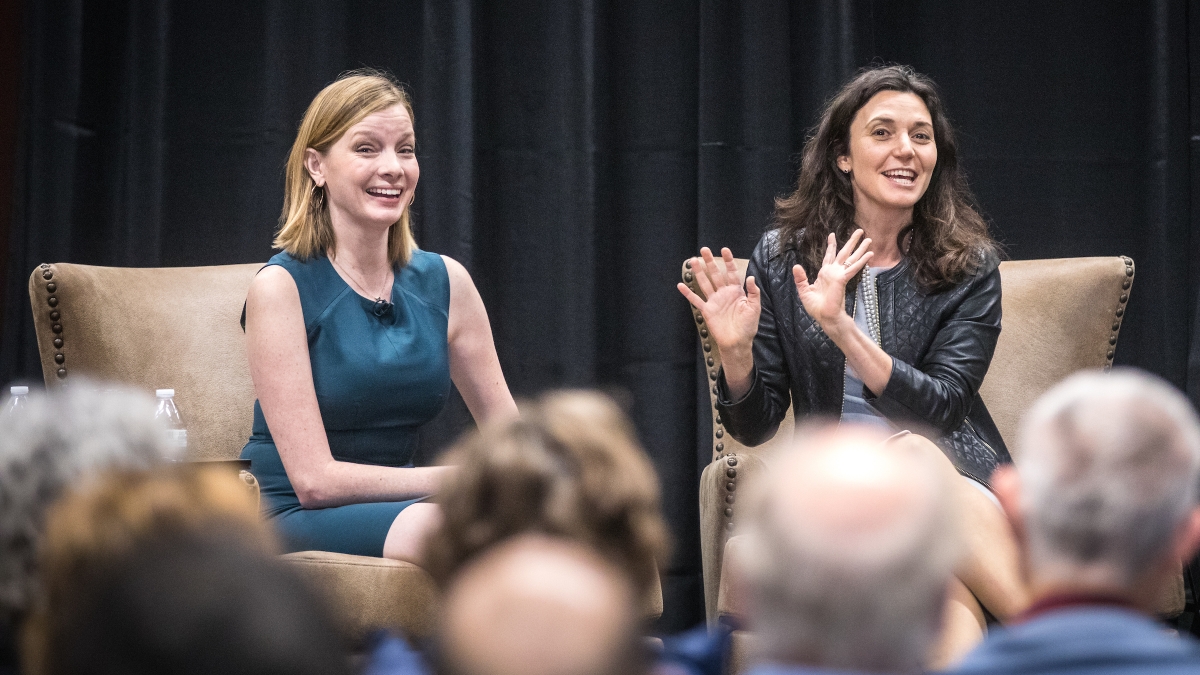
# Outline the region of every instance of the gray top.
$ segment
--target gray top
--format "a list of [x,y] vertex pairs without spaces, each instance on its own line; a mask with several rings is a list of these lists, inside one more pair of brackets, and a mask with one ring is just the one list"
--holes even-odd
[[[844,395],[840,421],[880,427],[889,432],[898,431],[878,410],[863,398],[863,383],[847,360],[844,375]],[[868,323],[867,305],[868,301],[865,290],[867,284],[875,285],[876,275],[891,268],[876,269],[868,267],[864,271],[863,277],[856,290],[854,318],[856,326],[872,340],[876,340]]]

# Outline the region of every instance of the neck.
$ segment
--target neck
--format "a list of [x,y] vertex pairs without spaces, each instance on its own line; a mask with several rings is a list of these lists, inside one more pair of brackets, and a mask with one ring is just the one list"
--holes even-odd
[[1104,585],[1073,583],[1059,583],[1047,585],[1041,585],[1031,588],[1031,596],[1035,603],[1050,598],[1065,596],[1092,597],[1119,599],[1126,602],[1134,603],[1135,594],[1128,589],[1112,585]]
[[890,267],[900,262],[903,256],[897,242],[898,233],[912,222],[912,209],[885,209],[861,199],[856,199],[855,224],[864,231],[864,236],[872,240],[869,250],[874,253],[870,262],[873,267]]
[[1109,601],[1113,604],[1126,604],[1133,605],[1148,611],[1153,608],[1143,607],[1147,598],[1157,598],[1158,594],[1151,592],[1155,583],[1152,579],[1132,586],[1116,582],[1108,570],[1076,570],[1069,574],[1030,574],[1030,597],[1034,605],[1061,598],[1095,598]]
[[375,279],[390,270],[391,266],[388,256],[387,229],[380,230],[376,227],[365,227],[346,223],[344,219],[338,217],[336,213],[331,211],[331,219],[337,247],[328,256],[341,266],[371,279]]

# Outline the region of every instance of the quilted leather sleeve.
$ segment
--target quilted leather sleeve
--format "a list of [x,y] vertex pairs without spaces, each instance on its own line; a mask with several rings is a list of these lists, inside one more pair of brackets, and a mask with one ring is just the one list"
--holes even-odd
[[[965,286],[953,307],[948,308],[925,356],[916,366],[894,357],[892,374],[882,394],[872,400],[874,406],[891,420],[917,420],[948,434],[958,429],[970,411],[991,361],[1001,328],[1001,282],[998,266],[992,263]],[[904,298],[896,297],[896,305],[907,304]]]
[[748,263],[747,277],[753,276],[761,291],[761,311],[759,325],[753,347],[754,366],[751,389],[738,401],[731,400],[722,368],[717,381],[717,406],[728,432],[739,442],[747,446],[756,446],[772,438],[785,416],[790,403],[789,380],[783,348],[779,338],[775,313],[777,286],[778,273],[772,274],[772,250],[776,243],[774,235],[769,234],[761,239]]

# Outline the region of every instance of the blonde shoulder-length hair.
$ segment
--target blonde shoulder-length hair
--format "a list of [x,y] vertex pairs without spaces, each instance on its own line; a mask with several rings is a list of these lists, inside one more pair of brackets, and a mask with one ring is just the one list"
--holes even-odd
[[[345,73],[318,93],[306,111],[288,158],[285,175],[285,194],[279,229],[273,245],[302,260],[334,252],[336,245],[325,189],[316,185],[305,166],[305,153],[308,147],[324,154],[353,126],[369,115],[399,104],[403,105],[415,124],[411,101],[402,87],[388,75],[379,71],[367,69]],[[394,264],[405,265],[417,247],[411,231],[409,209],[406,208],[399,220],[388,229],[388,258]]]

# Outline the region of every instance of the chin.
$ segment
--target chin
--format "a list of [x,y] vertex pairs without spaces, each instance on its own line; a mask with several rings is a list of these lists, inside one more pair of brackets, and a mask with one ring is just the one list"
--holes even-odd
[[925,189],[921,189],[919,192],[915,190],[889,191],[890,194],[886,193],[881,201],[888,206],[894,208],[913,208],[925,193]]
[[388,227],[400,220],[404,212],[402,209],[397,211],[384,213],[376,212],[364,214],[364,219],[375,225],[382,227]]

